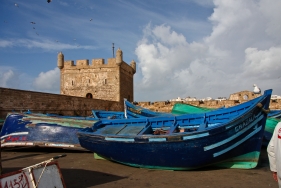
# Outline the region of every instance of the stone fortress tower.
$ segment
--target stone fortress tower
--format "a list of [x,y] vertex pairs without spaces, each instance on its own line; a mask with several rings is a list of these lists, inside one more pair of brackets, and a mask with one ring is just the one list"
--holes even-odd
[[119,48],[116,53],[116,58],[109,58],[107,64],[104,63],[104,59],[92,59],[92,63],[90,65],[88,60],[76,60],[76,66],[72,60],[64,61],[64,56],[61,51],[58,55],[58,59],[57,63],[60,70],[60,94],[74,96],[85,97],[105,100],[114,101],[121,101],[125,98],[129,101],[134,101],[133,82],[133,77],[136,72],[136,63],[133,59],[130,65],[123,61],[123,53]]

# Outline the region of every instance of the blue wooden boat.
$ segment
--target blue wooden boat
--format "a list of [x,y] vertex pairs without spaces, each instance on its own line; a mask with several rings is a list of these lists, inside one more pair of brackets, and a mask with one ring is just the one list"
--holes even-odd
[[172,117],[177,115],[175,114],[170,113],[156,112],[152,111],[147,109],[140,106],[137,106],[131,103],[126,100],[124,100],[124,109],[125,117],[136,117],[140,118],[147,117],[154,117],[165,116],[165,117],[169,116]]
[[268,117],[277,118],[281,118],[281,110],[270,110],[269,114],[268,112]]
[[96,122],[93,126],[78,131],[77,133],[81,146],[88,150],[93,151],[103,158],[134,167],[163,169],[178,170],[188,170],[213,165],[235,168],[252,168],[256,167],[259,158],[262,141],[272,90],[266,90],[262,96],[236,106],[202,114],[192,114],[170,117],[140,118],[131,119],[103,120]]
[[8,113],[2,128],[0,136],[1,136],[1,147],[29,146],[50,147],[54,147],[74,149],[83,149],[80,145],[76,134],[78,130],[88,127],[92,126],[99,119],[84,117],[77,117],[76,119],[73,117],[62,118],[62,117],[56,115],[36,114],[30,112],[26,113],[17,113]]
[[137,106],[124,99],[124,112],[111,111],[97,110],[92,110],[93,117],[99,119],[125,119],[140,118],[149,117],[168,116],[174,116],[177,114],[167,113],[155,112],[139,106]]
[[[8,113],[3,125],[0,136],[2,145],[0,146],[2,147],[29,146],[50,147],[54,147],[76,149],[83,149],[80,145],[77,137],[76,132],[81,129],[92,126],[93,124],[101,119],[116,119],[135,118],[139,118],[144,116],[132,113],[125,114],[124,112],[108,111],[103,111],[93,110],[93,116],[84,117],[78,116],[63,116],[56,114],[51,114],[33,113],[28,110],[27,112],[21,113],[14,112]],[[146,113],[157,114],[152,111],[146,110]]]
[[[76,132],[81,129],[92,126],[93,124],[101,119],[114,119],[137,118],[143,117],[143,115],[131,113],[125,114],[125,112],[103,111],[93,110],[93,116],[86,117],[76,116],[63,116],[56,114],[51,114],[33,113],[29,111],[23,113],[19,113],[15,112],[8,113],[3,125],[0,136],[2,145],[0,146],[2,147],[29,146],[50,147],[54,147],[76,149],[83,149],[80,145],[77,137]],[[157,114],[152,111],[144,110],[149,114]],[[128,100],[126,104],[129,104]]]
[[96,110],[92,110],[93,117],[97,118],[98,119],[124,119],[126,118],[124,112],[112,111]]

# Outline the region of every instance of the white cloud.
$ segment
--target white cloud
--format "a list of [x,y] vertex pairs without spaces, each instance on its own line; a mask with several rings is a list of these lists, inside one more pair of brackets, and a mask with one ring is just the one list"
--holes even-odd
[[41,72],[38,76],[34,81],[33,84],[33,88],[37,91],[41,91],[55,93],[59,93],[60,89],[60,70],[57,68],[54,69],[46,72]]
[[58,50],[77,49],[88,49],[86,50],[92,49],[96,49],[96,47],[92,46],[85,45],[69,44],[62,43],[58,41],[52,41],[48,39],[32,39],[34,40],[28,39],[12,39],[8,40],[0,40],[0,47],[25,47],[30,49],[37,48],[45,50]]
[[276,43],[280,45],[281,39],[280,35],[281,31],[281,24],[277,24],[280,23],[281,12],[280,9],[281,5],[281,1],[277,0],[271,1],[270,4],[267,0],[263,0],[261,1],[260,1],[259,5],[261,8],[260,10],[267,21],[266,20],[265,27],[266,25],[265,30],[266,34],[274,39]]
[[4,40],[0,40],[0,47],[5,47],[3,48],[8,47],[14,46],[12,45],[14,44],[10,41]]
[[17,88],[18,88],[20,84],[19,83],[19,77],[18,73],[17,73],[10,67],[6,67],[0,66],[0,87]]
[[281,17],[280,9],[281,3],[277,0],[275,0],[269,4],[264,0],[256,1],[232,1],[214,0],[215,9],[209,19],[213,25],[213,31],[201,41],[197,42],[188,43],[185,36],[172,29],[169,25],[154,25],[148,24],[144,31],[143,38],[139,42],[135,52],[138,58],[138,70],[143,76],[135,88],[136,98],[142,99],[149,98],[152,100],[166,100],[168,96],[171,100],[171,98],[191,96],[202,98],[210,96],[214,98],[221,97],[228,97],[231,93],[246,90],[252,90],[254,83],[263,89],[273,89],[275,93],[280,95],[281,91],[280,85],[281,53],[281,26],[277,17]]
[[246,58],[245,56],[245,61],[243,65],[245,71],[244,72],[244,76],[251,77],[255,77],[262,79],[272,79],[277,78],[281,76],[280,71],[281,73],[281,47],[279,48],[273,47],[267,50],[259,50],[256,48],[248,48],[245,50]]

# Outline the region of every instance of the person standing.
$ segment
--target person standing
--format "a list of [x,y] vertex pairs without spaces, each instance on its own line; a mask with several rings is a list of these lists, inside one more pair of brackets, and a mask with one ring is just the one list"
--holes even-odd
[[279,188],[281,188],[281,122],[279,122],[276,126],[274,130],[273,134],[267,148],[268,158],[269,158],[270,170],[272,171],[273,175],[273,179],[278,182]]

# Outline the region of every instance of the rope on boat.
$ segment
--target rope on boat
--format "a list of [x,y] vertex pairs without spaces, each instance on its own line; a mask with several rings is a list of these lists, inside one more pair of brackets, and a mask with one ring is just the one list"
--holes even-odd
[[262,104],[260,103],[259,102],[256,106],[262,110],[265,114],[268,114],[270,111],[269,107],[268,109],[264,109]]

